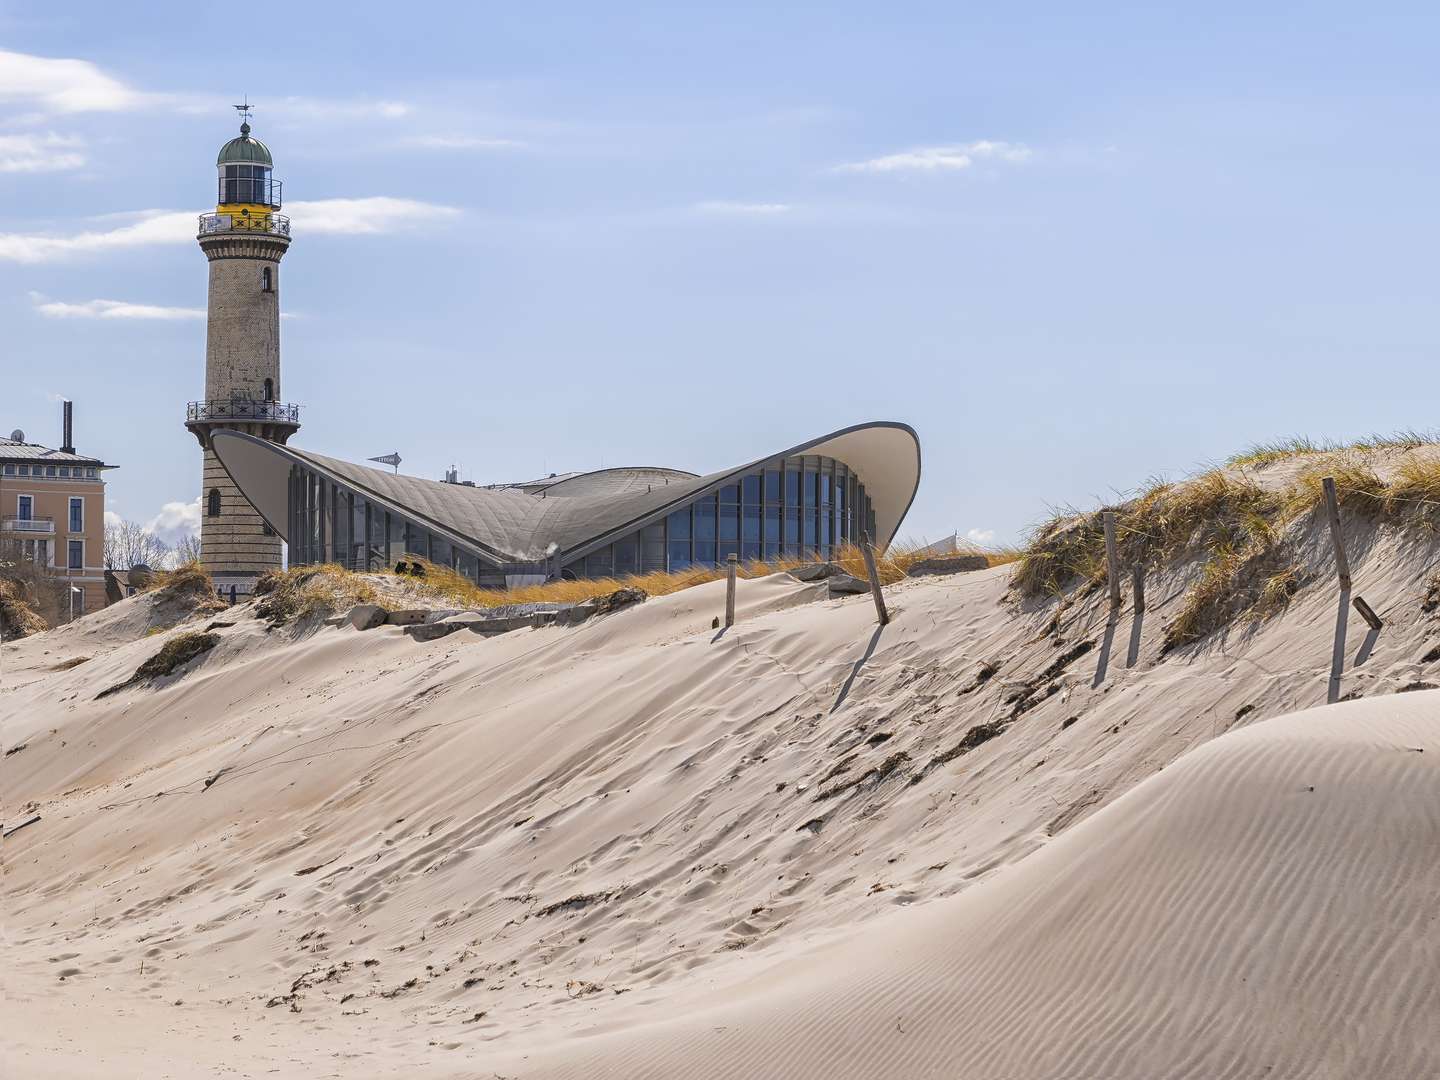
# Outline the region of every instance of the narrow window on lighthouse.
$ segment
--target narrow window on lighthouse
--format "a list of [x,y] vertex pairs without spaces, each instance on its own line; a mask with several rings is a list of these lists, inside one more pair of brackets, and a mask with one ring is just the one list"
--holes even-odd
[[275,399],[273,383],[273,379],[265,378],[263,385],[263,400],[267,402],[274,401]]
[[273,273],[271,267],[266,267],[262,269],[262,291],[267,292],[273,292]]
[[210,489],[208,496],[208,501],[207,512],[209,517],[219,517],[221,512],[221,497],[218,489]]

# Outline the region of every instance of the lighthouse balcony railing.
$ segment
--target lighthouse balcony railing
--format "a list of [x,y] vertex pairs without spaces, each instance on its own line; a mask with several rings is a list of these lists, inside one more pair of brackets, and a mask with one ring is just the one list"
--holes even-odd
[[201,236],[236,232],[249,233],[259,233],[290,237],[290,219],[285,215],[273,213],[264,213],[249,215],[216,212],[199,215],[199,232]]
[[244,399],[192,401],[187,405],[186,424],[192,424],[229,421],[299,425],[299,405],[272,401]]

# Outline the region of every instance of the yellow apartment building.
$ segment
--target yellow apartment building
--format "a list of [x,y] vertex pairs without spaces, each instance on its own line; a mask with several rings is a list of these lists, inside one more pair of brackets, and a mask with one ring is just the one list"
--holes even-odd
[[97,458],[78,454],[73,447],[71,402],[64,403],[64,443],[58,450],[27,441],[23,432],[15,430],[9,438],[0,438],[0,552],[8,561],[27,562],[61,586],[57,615],[63,619],[105,606],[104,559],[105,471],[114,467]]

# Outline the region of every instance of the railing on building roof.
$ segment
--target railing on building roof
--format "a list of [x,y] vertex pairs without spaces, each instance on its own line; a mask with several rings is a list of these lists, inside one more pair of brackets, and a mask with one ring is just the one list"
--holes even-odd
[[193,401],[187,404],[186,424],[202,424],[215,422],[234,421],[299,425],[299,405],[278,402],[246,399],[233,399],[229,400]]
[[290,219],[286,215],[275,213],[245,214],[211,212],[199,216],[199,236],[230,233],[257,233],[290,237]]

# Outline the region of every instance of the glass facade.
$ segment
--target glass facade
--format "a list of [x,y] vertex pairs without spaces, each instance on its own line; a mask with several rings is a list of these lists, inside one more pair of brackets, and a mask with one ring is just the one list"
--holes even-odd
[[[858,541],[862,532],[874,535],[874,511],[863,484],[844,464],[825,457],[797,457],[741,478],[671,513],[662,521],[565,565],[566,577],[584,578],[723,565],[733,551],[741,562],[782,557],[829,558],[838,547]],[[642,552],[637,571],[632,551]]]
[[[862,532],[874,535],[874,512],[863,484],[844,464],[825,457],[806,456],[789,459],[700,496],[661,519],[564,565],[566,578],[616,577],[723,565],[734,552],[742,562],[783,557],[829,558],[840,545],[857,542]],[[496,568],[431,528],[391,511],[297,463],[289,469],[289,564],[337,563],[356,570],[381,570],[413,554],[455,569],[480,585],[504,586],[507,574],[546,573],[545,564],[527,563]]]

